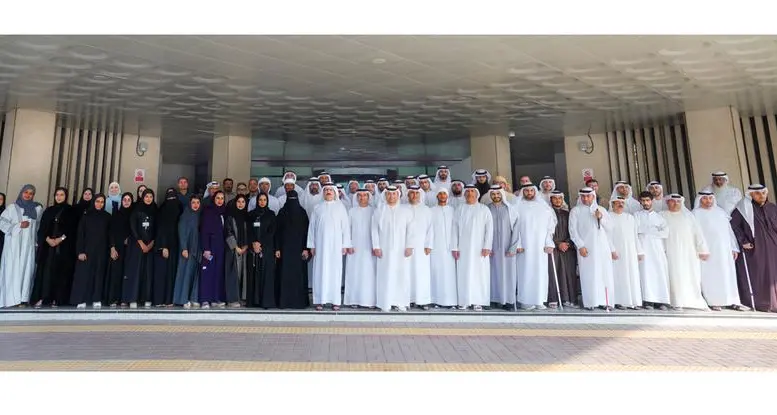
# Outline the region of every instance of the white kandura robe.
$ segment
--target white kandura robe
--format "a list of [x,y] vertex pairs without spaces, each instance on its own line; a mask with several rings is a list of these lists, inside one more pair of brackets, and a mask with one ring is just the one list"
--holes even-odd
[[524,252],[517,254],[518,295],[517,299],[522,307],[539,306],[546,302],[548,298],[549,281],[548,276],[549,254],[544,252],[544,248],[555,248],[553,237],[557,222],[556,214],[542,199],[536,197],[532,200],[523,199],[517,206],[519,217],[517,223],[517,227],[520,239],[517,248],[522,248]]
[[327,304],[340,305],[342,300],[341,294],[343,270],[343,248],[352,248],[349,219],[347,211],[339,200],[323,201],[316,209],[309,223],[307,247],[316,251],[312,261],[312,278],[313,304]]
[[742,192],[737,188],[728,184],[727,184],[720,188],[711,184],[706,186],[702,190],[702,192],[710,192],[714,193],[716,202],[719,207],[723,208],[728,215],[731,215],[739,202],[743,197]]
[[424,191],[424,204],[430,208],[436,207],[438,203],[437,198],[437,194],[436,190],[433,188],[428,191]]
[[670,304],[675,307],[702,309],[708,309],[707,304],[701,293],[701,261],[697,255],[708,252],[708,248],[698,221],[693,214],[688,211],[675,212],[665,211],[660,214],[664,217],[669,230],[666,245],[670,282]]
[[730,224],[729,217],[722,208],[714,205],[711,209],[698,208],[693,210],[693,214],[698,220],[708,248],[710,256],[706,261],[701,261],[701,284],[702,294],[709,306],[718,306],[722,307],[740,304],[735,262],[733,256],[733,252],[740,252],[737,241]]
[[517,275],[516,260],[515,256],[507,256],[508,251],[514,253],[515,248],[519,242],[518,219],[518,212],[513,206],[502,203],[497,206],[492,203],[487,205],[493,219],[493,253],[490,259],[490,270],[491,290],[490,299],[492,303],[503,305],[509,304],[514,305],[516,301]]
[[666,222],[661,214],[654,211],[647,211],[643,210],[634,214],[638,228],[638,236],[645,258],[639,264],[641,284],[642,300],[646,302],[661,304],[670,304],[670,288],[667,259],[665,249],[665,243],[668,236],[668,228]]
[[417,305],[426,305],[431,304],[431,257],[425,253],[425,248],[433,249],[434,237],[431,214],[431,210],[425,205],[420,203],[417,205],[407,205],[413,214],[413,235],[409,245],[413,250],[413,254],[410,258],[410,302]]
[[371,223],[375,209],[371,206],[363,207],[356,206],[349,211],[349,217],[351,237],[354,253],[347,256],[346,267],[344,305],[356,305],[364,307],[376,307],[376,259],[372,254]]
[[456,263],[451,252],[451,240],[455,210],[450,206],[436,206],[431,209],[432,224],[434,237],[431,255],[431,303],[441,306],[457,306],[457,298]]
[[[276,191],[274,195],[276,198],[280,198],[281,196],[285,196],[286,194],[285,186],[281,185],[280,187],[276,189]],[[305,190],[300,186],[296,184],[295,185],[295,189],[298,195],[300,195],[304,194]]]
[[[29,302],[35,271],[35,263],[37,232],[39,224],[38,220],[29,219],[30,225],[25,230],[20,227],[23,216],[23,209],[12,202],[0,216],[0,229],[5,235],[5,242],[0,263],[0,308],[10,307]],[[38,219],[42,216],[43,208],[37,205],[36,210]]]
[[392,306],[407,307],[410,303],[410,258],[405,257],[405,249],[411,248],[410,243],[413,239],[414,228],[412,227],[413,219],[413,214],[407,205],[398,204],[392,207],[385,203],[374,211],[371,227],[372,249],[380,249],[383,257],[376,259],[377,274],[376,293],[377,307],[384,311],[390,311]]
[[471,205],[465,203],[458,208],[453,223],[451,250],[460,252],[460,257],[457,264],[457,278],[458,300],[459,306],[468,306],[473,305],[488,306],[490,302],[490,264],[489,257],[482,257],[482,250],[486,249],[491,250],[493,243],[493,220],[490,212],[485,205],[478,203]]
[[610,211],[608,235],[611,249],[618,254],[618,259],[613,261],[614,293],[612,303],[628,307],[642,306],[641,282],[639,268],[639,256],[644,254],[638,235],[638,224],[633,215],[624,212],[619,214]]
[[[609,223],[609,214],[600,205],[587,206],[579,203],[570,211],[569,226],[570,237],[578,250],[578,263],[583,303],[584,307],[612,306],[613,288],[614,290],[611,249],[606,229]],[[601,227],[597,226],[597,220],[593,213],[594,207],[602,212]],[[580,254],[580,248],[587,248],[588,256],[583,258]]]

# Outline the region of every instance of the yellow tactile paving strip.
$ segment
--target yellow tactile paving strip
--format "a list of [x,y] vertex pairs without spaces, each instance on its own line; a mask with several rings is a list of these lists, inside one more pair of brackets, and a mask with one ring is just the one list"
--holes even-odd
[[540,337],[607,338],[664,339],[777,340],[777,331],[693,330],[666,330],[652,329],[640,330],[618,329],[571,329],[451,328],[387,327],[335,327],[241,326],[172,325],[1,325],[0,334],[49,333],[185,333],[202,334],[209,333],[242,334],[343,335],[381,335],[404,336],[495,336]]
[[777,368],[745,367],[682,366],[628,365],[528,364],[468,364],[424,363],[362,363],[328,362],[271,362],[237,361],[167,360],[113,360],[107,361],[63,360],[61,361],[10,361],[0,362],[0,371],[335,371],[339,372],[350,371],[369,371],[373,372],[388,371],[463,371],[467,372],[488,371],[563,372],[595,371],[604,372],[677,372],[722,371],[775,372]]

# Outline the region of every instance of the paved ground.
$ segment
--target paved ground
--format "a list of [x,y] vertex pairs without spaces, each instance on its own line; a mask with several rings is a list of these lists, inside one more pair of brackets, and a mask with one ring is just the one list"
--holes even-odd
[[555,371],[559,370],[652,371],[724,370],[729,371],[777,371],[777,317],[762,313],[646,315],[590,314],[586,315],[449,313],[445,314],[419,313],[400,314],[310,313],[289,314],[253,313],[91,312],[0,312],[0,370],[321,370],[352,371],[356,370]]

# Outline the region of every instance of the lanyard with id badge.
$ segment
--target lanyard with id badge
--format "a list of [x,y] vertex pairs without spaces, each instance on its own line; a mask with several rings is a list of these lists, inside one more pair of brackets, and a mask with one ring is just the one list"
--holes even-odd
[[[261,226],[261,223],[259,219],[257,219],[257,220],[253,222],[253,226],[255,229],[255,233],[256,231],[258,236],[259,234],[258,232]],[[264,257],[263,256],[263,252],[260,252],[259,255],[260,258]]]
[[141,225],[144,230],[144,231],[148,231],[148,230],[150,226],[150,220],[148,216],[145,216],[143,221],[141,224]]

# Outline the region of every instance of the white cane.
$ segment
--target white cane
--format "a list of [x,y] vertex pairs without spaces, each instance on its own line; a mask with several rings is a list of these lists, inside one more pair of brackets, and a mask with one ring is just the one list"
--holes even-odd
[[560,296],[560,292],[559,281],[557,273],[557,270],[555,262],[555,257],[552,250],[551,254],[549,253],[551,261],[556,288],[557,298],[559,307],[561,311],[563,311],[563,307],[562,300]]
[[749,270],[747,263],[747,259],[746,256],[744,247],[741,253],[742,253],[742,257],[746,276],[748,285],[749,293],[751,301],[752,311],[756,311],[755,303],[754,300],[754,296],[752,288],[750,275]]

